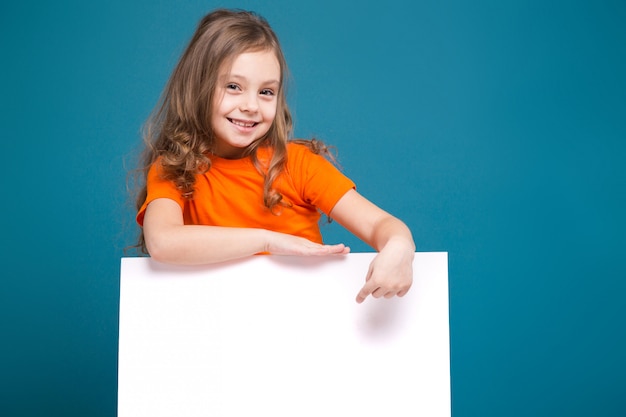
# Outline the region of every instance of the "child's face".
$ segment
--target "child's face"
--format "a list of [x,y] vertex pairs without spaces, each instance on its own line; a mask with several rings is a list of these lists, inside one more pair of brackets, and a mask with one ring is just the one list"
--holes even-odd
[[240,158],[249,145],[267,133],[272,124],[276,114],[281,75],[279,62],[272,51],[243,52],[235,58],[231,67],[223,65],[220,71],[213,99],[213,109],[211,117],[211,124],[216,138],[213,152],[218,156],[226,158]]

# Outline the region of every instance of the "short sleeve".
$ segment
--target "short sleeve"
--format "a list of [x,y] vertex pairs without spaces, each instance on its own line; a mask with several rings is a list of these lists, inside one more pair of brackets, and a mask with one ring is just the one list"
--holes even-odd
[[184,206],[184,198],[173,182],[169,180],[164,179],[160,172],[162,172],[161,165],[158,160],[150,167],[146,180],[147,192],[146,199],[138,211],[136,218],[137,223],[142,227],[146,209],[149,203],[159,198],[167,198],[175,201],[180,205],[182,210]]
[[328,215],[332,210],[337,202],[351,189],[355,189],[356,187],[353,181],[346,176],[336,167],[332,163],[322,156],[314,153],[305,146],[297,144],[289,144],[288,165],[289,172],[304,201],[316,207],[324,213]]

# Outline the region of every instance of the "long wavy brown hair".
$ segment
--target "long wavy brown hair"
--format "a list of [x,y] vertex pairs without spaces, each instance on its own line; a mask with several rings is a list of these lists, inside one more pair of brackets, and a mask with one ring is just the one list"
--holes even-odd
[[[263,199],[265,206],[274,213],[277,206],[282,204],[282,195],[271,186],[284,168],[286,160],[286,146],[292,133],[293,121],[286,100],[287,65],[277,37],[266,20],[253,12],[234,10],[218,9],[208,14],[202,19],[167,83],[158,104],[144,125],[143,133],[145,148],[140,160],[140,186],[136,198],[136,209],[141,207],[147,195],[145,180],[149,169],[159,158],[164,178],[173,182],[185,198],[192,198],[196,176],[210,169],[212,163],[206,154],[212,150],[215,138],[210,122],[214,93],[220,68],[224,65],[230,65],[237,55],[245,52],[268,51],[274,52],[279,63],[281,74],[281,86],[277,95],[277,109],[274,121],[266,134],[247,148],[245,155],[250,156],[255,166],[264,177]],[[272,147],[272,157],[267,166],[262,166],[255,154],[260,145]],[[315,153],[329,154],[324,144],[315,140],[299,142],[307,145]],[[144,235],[141,230],[137,247],[146,254]]]

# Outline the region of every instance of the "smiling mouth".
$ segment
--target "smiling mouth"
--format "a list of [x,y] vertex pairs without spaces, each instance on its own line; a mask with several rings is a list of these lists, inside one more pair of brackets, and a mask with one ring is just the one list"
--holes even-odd
[[249,128],[256,126],[259,123],[255,122],[250,122],[244,121],[228,118],[229,122],[230,122],[235,125],[240,127]]

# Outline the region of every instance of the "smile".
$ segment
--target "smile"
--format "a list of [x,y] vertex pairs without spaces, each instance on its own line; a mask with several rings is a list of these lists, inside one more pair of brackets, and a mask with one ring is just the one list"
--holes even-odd
[[233,124],[240,127],[249,128],[256,126],[259,123],[253,122],[248,122],[234,119],[228,118],[229,121]]

